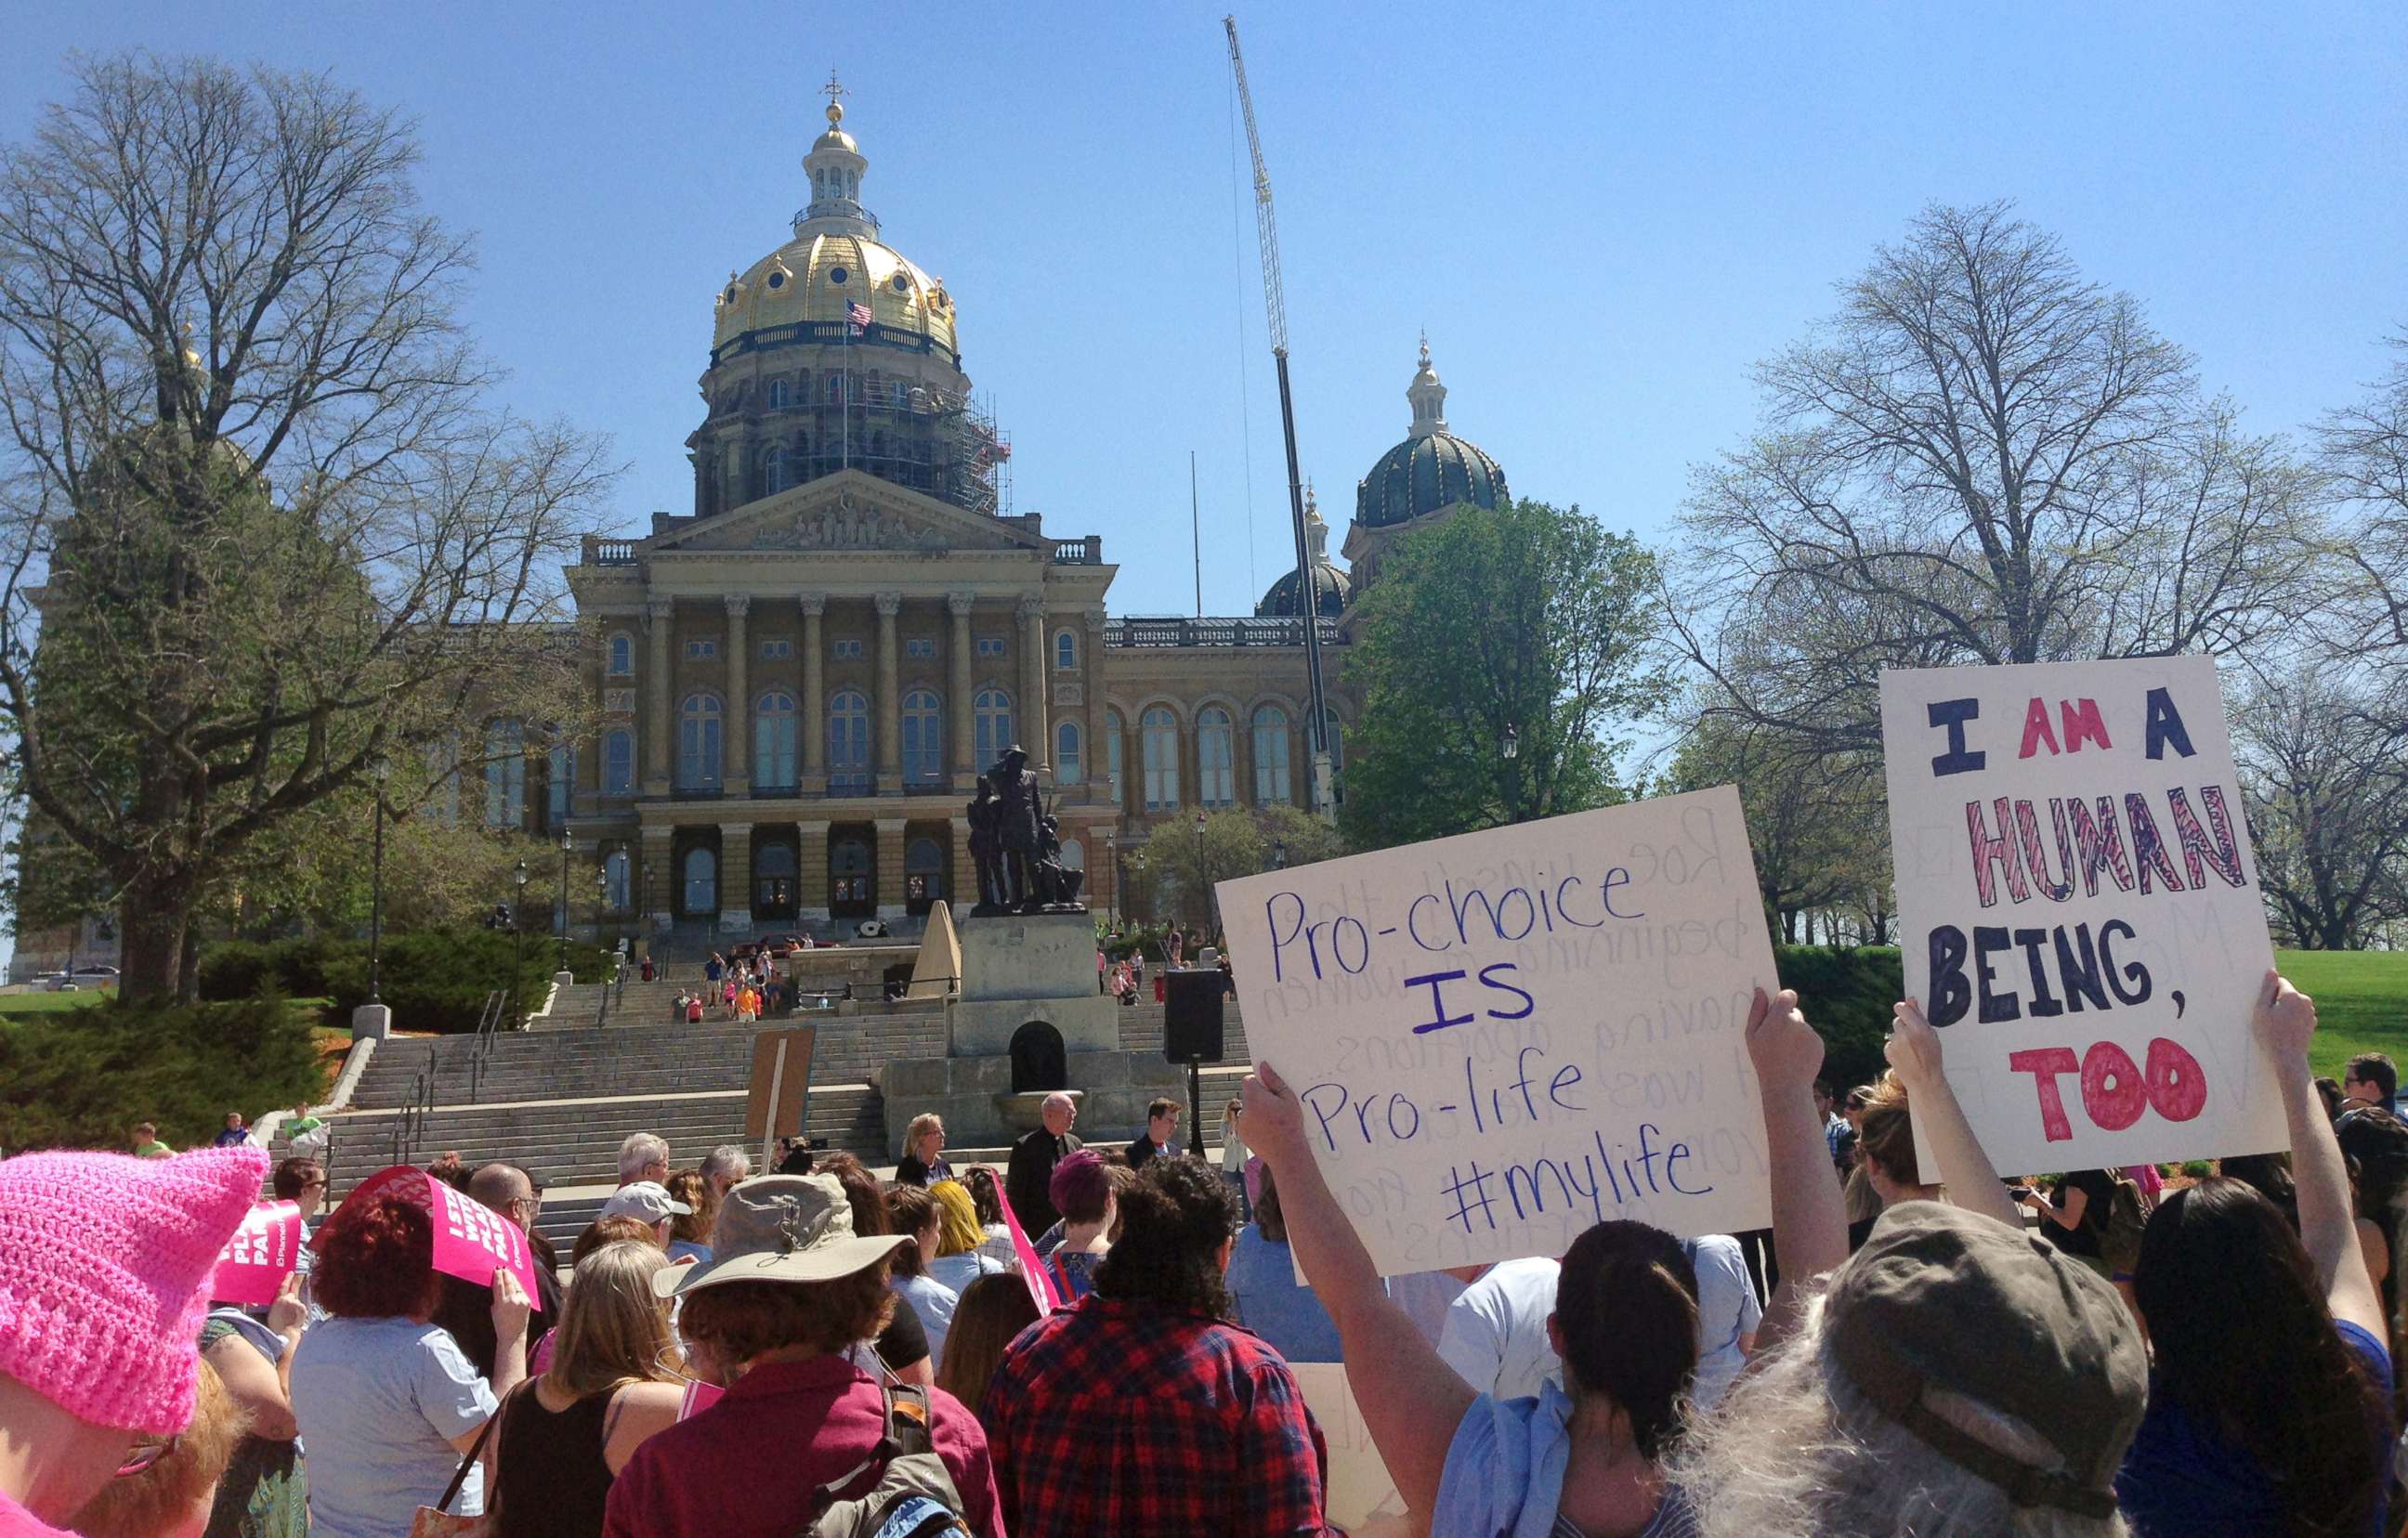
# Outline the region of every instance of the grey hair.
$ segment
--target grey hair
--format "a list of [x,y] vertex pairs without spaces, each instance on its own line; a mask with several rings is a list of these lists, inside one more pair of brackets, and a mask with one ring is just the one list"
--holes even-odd
[[[1824,1297],[1816,1296],[1795,1335],[1758,1360],[1713,1412],[1698,1417],[1664,1465],[1695,1514],[1699,1538],[1832,1538],[1912,1533],[1917,1538],[1964,1538],[2005,1534],[2017,1538],[2125,1538],[2128,1531],[2119,1515],[2095,1519],[2051,1507],[2016,1507],[2000,1488],[1952,1462],[1879,1412],[1848,1382],[1827,1346]],[[1925,1402],[1941,1416],[2020,1460],[2061,1471],[2064,1460],[2029,1425],[1961,1397],[1934,1392]]]
[[727,1174],[739,1182],[749,1174],[751,1166],[750,1155],[740,1147],[724,1144],[712,1148],[703,1161],[699,1168],[706,1179]]
[[647,1166],[657,1163],[666,1166],[669,1157],[668,1146],[660,1136],[647,1132],[638,1132],[629,1135],[623,1143],[618,1157],[619,1178],[624,1185],[639,1179]]

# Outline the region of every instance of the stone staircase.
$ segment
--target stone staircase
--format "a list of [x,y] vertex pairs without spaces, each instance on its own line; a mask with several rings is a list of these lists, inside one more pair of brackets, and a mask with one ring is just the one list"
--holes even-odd
[[[697,1027],[670,1022],[671,1006],[686,978],[628,983],[600,1028],[591,1023],[602,985],[565,987],[535,1029],[491,1037],[480,1061],[475,1037],[394,1038],[380,1045],[347,1110],[331,1118],[330,1196],[337,1201],[361,1179],[396,1161],[423,1164],[450,1149],[472,1167],[497,1159],[520,1164],[549,1192],[538,1226],[564,1252],[616,1184],[618,1146],[632,1132],[650,1132],[669,1142],[673,1168],[690,1168],[719,1143],[741,1144],[753,1038],[760,1029],[809,1024],[817,1030],[805,1132],[882,1171],[894,1163],[879,1070],[891,1061],[943,1057],[947,1043],[942,1004],[924,1001],[875,1001],[752,1025],[710,1018]],[[1221,1104],[1233,1095],[1248,1062],[1246,1039],[1233,1002],[1225,1023],[1226,1058],[1204,1070],[1202,1107],[1208,1144],[1219,1144]],[[1149,1001],[1115,1011],[1122,1048],[1150,1054],[1161,1051],[1164,1009]],[[948,1150],[956,1166],[1006,1162],[1009,1149],[959,1147]],[[1139,1128],[1084,1124],[1079,1130],[1098,1145],[1125,1142]]]

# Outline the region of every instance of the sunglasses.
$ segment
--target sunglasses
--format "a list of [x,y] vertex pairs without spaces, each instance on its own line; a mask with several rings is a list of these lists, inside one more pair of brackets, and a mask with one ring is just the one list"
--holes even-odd
[[136,1442],[129,1449],[124,1460],[116,1472],[116,1477],[128,1477],[142,1474],[176,1449],[179,1444],[179,1434],[162,1438],[150,1438]]

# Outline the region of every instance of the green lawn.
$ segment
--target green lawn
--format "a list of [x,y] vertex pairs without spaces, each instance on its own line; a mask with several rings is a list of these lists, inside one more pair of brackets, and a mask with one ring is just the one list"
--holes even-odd
[[2287,978],[2315,1000],[2319,1025],[2311,1060],[2317,1073],[2338,1076],[2348,1058],[2364,1051],[2381,1051],[2408,1063],[2408,952],[2279,951],[2276,961]]
[[114,989],[83,988],[72,992],[34,992],[0,995],[0,1018],[48,1013],[80,1008],[113,999]]

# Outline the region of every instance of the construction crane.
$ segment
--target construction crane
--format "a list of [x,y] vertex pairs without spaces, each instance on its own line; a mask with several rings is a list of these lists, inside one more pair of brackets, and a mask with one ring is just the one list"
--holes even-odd
[[1263,285],[1271,349],[1275,363],[1286,462],[1310,698],[1308,735],[1312,760],[1312,793],[1314,812],[1326,819],[1335,819],[1334,768],[1327,740],[1327,717],[1320,644],[1317,575],[1311,563],[1291,390],[1287,334],[1272,192],[1262,149],[1234,16],[1224,16],[1229,59],[1252,158]]

